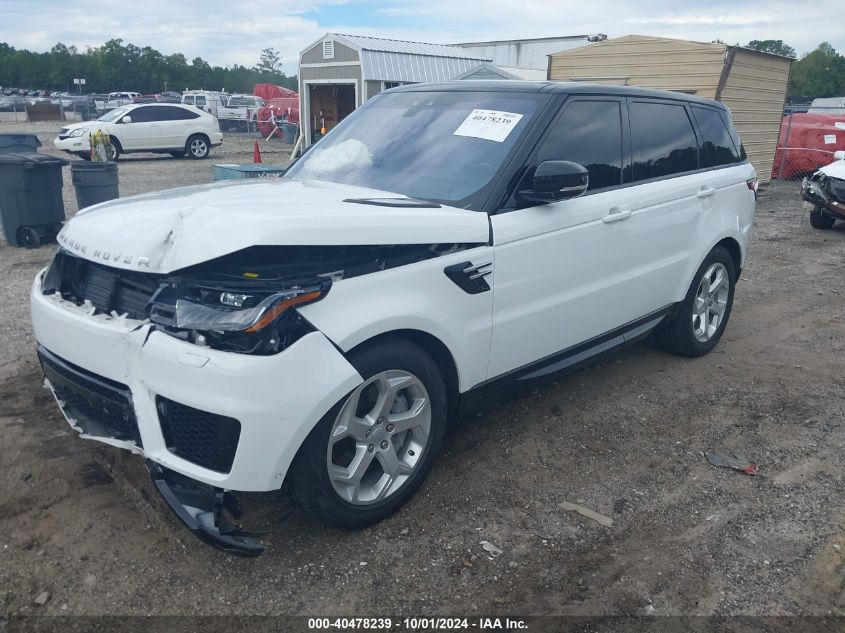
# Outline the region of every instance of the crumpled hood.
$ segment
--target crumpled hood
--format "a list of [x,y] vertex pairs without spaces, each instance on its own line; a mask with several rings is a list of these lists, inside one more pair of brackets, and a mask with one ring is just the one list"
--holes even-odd
[[837,160],[832,163],[817,170],[829,177],[839,179],[845,180],[845,160]]
[[104,203],[80,211],[64,226],[57,239],[65,249],[81,257],[123,269],[167,273],[210,260],[254,245],[362,245],[460,243],[486,243],[490,237],[487,214],[448,207],[428,208],[374,206],[343,201],[349,198],[404,198],[397,195],[375,190],[321,182],[280,179],[241,182],[225,182],[158,192]]

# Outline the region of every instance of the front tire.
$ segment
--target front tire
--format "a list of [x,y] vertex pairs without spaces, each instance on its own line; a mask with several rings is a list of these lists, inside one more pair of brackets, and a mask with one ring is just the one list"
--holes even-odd
[[397,511],[418,489],[431,469],[442,444],[447,422],[447,401],[445,384],[437,363],[417,345],[397,337],[389,337],[355,350],[348,357],[365,381],[338,403],[322,418],[302,445],[291,467],[290,482],[294,497],[303,508],[329,524],[348,529],[359,529],[380,521]]
[[724,248],[718,245],[710,253],[696,273],[685,298],[677,312],[669,321],[661,325],[656,334],[656,338],[663,348],[672,353],[692,358],[702,356],[710,352],[720,340],[731,314],[736,280],[736,271],[732,255]]
[[813,228],[823,230],[828,230],[832,228],[835,222],[835,218],[825,213],[817,207],[816,207],[809,213],[810,223]]
[[197,134],[192,136],[187,140],[186,147],[186,151],[193,159],[204,159],[208,157],[210,149],[210,147],[208,139],[202,135]]

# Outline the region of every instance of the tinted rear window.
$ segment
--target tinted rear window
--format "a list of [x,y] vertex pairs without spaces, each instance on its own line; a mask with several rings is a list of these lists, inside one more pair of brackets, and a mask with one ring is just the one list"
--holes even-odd
[[707,108],[693,107],[692,110],[702,136],[702,167],[714,167],[736,163],[741,161],[739,152],[735,147],[728,128],[717,111]]
[[191,112],[185,109],[168,106],[160,106],[157,108],[158,112],[158,120],[163,121],[185,120],[198,118],[200,116],[199,112]]
[[671,175],[698,169],[698,158],[697,143],[693,128],[684,106],[675,104],[647,102],[632,102],[629,107],[633,155],[634,182]]

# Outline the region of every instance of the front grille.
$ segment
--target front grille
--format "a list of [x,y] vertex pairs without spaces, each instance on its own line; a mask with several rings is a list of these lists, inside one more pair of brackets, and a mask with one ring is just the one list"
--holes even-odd
[[112,312],[134,319],[144,319],[149,317],[149,302],[159,285],[162,275],[123,270],[106,266],[78,258],[65,252],[61,252],[56,255],[46,278],[43,289],[45,293],[60,292],[64,298],[81,306],[87,299],[100,312],[108,314]]
[[63,404],[63,408],[67,416],[88,435],[135,442],[138,446],[142,445],[129,387],[120,383],[105,378],[71,364],[48,351],[42,346],[38,346],[38,355],[42,368],[54,391]]
[[239,439],[241,424],[236,419],[199,410],[157,395],[156,401],[162,432],[167,447],[170,452],[186,460],[205,468],[227,474],[231,469]]

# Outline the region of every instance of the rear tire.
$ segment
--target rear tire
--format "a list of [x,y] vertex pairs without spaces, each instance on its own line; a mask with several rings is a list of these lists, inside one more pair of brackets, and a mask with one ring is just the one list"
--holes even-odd
[[351,352],[348,359],[364,379],[364,383],[335,405],[317,424],[300,448],[289,472],[292,494],[302,508],[332,525],[347,529],[360,529],[384,519],[399,509],[418,489],[431,469],[442,444],[447,422],[447,401],[445,384],[437,363],[417,345],[399,337],[387,337]]
[[194,159],[204,159],[208,157],[210,150],[210,145],[208,140],[204,135],[196,134],[188,138],[186,145],[186,153]]
[[116,163],[120,156],[123,152],[122,147],[119,141],[115,137],[110,137],[110,141],[114,149],[114,156],[110,159]]
[[81,159],[85,161],[90,161],[91,159],[90,152],[77,152],[76,155]]
[[821,230],[828,230],[832,228],[835,222],[835,218],[825,213],[817,207],[809,213],[810,223],[813,228]]
[[710,253],[696,272],[687,294],[675,315],[668,321],[660,326],[656,334],[657,341],[665,350],[678,355],[694,358],[702,356],[710,352],[719,341],[731,314],[736,280],[736,271],[732,255],[724,248],[718,245]]

